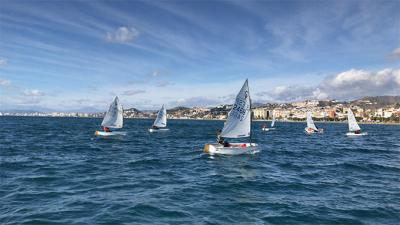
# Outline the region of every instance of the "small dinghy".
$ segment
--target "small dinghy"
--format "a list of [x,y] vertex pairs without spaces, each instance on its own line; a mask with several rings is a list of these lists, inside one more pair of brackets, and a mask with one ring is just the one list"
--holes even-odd
[[115,97],[114,101],[111,103],[109,109],[106,114],[101,124],[102,128],[103,126],[103,131],[96,131],[95,134],[97,136],[104,137],[117,136],[126,135],[126,132],[123,132],[113,131],[110,129],[118,129],[123,127],[123,110],[122,106],[119,102],[119,101],[118,97]]
[[123,136],[127,134],[126,132],[118,131],[104,132],[106,131],[96,131],[95,134],[97,136],[104,136],[102,137],[109,136]]
[[269,131],[271,128],[266,127],[262,127],[262,131]]
[[361,129],[357,122],[355,117],[354,114],[350,108],[349,107],[348,114],[348,120],[349,132],[345,134],[348,136],[363,136],[369,134],[366,132],[361,132]]
[[[212,155],[217,154],[229,155],[250,154],[258,152],[258,145],[255,143],[251,143],[251,103],[248,84],[248,80],[246,80],[237,96],[234,104],[230,112],[222,130],[218,136],[218,143],[206,144],[204,147],[204,152]],[[243,138],[246,137],[250,137],[250,143],[228,143],[222,140],[225,138]]]
[[262,126],[262,131],[266,131],[275,130],[275,126],[274,128],[275,122],[275,116],[273,112],[273,116],[271,124],[269,128],[268,128],[266,124],[264,124],[263,128]]
[[149,128],[149,132],[162,132],[167,131],[170,129],[166,128],[167,124],[167,116],[166,109],[163,104],[162,107],[158,112],[157,117],[153,124],[152,128]]
[[307,127],[305,129],[306,134],[323,133],[324,130],[322,129],[317,128],[313,121],[311,112],[307,112]]
[[275,130],[276,128],[275,127],[275,123],[276,119],[275,118],[275,114],[273,110],[273,116],[271,124],[269,130]]

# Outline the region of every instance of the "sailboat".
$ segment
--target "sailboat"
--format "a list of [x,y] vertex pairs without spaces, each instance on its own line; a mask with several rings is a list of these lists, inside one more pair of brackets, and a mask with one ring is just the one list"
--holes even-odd
[[348,120],[349,132],[345,134],[348,136],[361,136],[369,134],[366,132],[361,132],[361,129],[357,122],[355,117],[354,114],[350,108],[348,110]]
[[275,127],[274,127],[276,119],[275,118],[275,114],[273,110],[273,116],[272,121],[270,126],[272,127],[269,129],[275,129]]
[[118,97],[115,97],[114,101],[110,104],[109,108],[101,124],[102,128],[103,126],[103,131],[96,131],[95,134],[97,136],[109,136],[122,135],[126,135],[126,132],[111,131],[110,128],[113,129],[118,129],[123,127],[123,110],[122,106],[119,101]]
[[275,122],[275,115],[273,111],[273,116],[271,124],[269,128],[268,128],[266,124],[263,125],[262,130],[262,131],[266,131],[275,130],[275,126],[274,128]]
[[[207,144],[204,147],[204,152],[211,154],[216,154],[235,155],[247,153],[254,153],[258,151],[258,145],[251,142],[251,103],[247,78],[246,80],[237,96],[234,104],[228,115],[227,119],[222,130],[219,135],[219,143]],[[243,138],[246,137],[250,137],[250,143],[228,143],[222,140],[225,138]]]
[[308,134],[319,133],[323,133],[323,129],[321,129],[317,128],[313,121],[311,112],[309,110],[307,113],[307,127],[305,128],[305,132]]
[[149,132],[167,131],[170,129],[166,128],[167,124],[167,114],[166,109],[163,104],[161,108],[158,112],[157,117],[154,122],[152,128],[149,128]]

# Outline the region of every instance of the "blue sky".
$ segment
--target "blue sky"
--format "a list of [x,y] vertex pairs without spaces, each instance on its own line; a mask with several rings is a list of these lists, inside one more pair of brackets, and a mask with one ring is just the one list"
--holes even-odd
[[88,107],[104,109],[117,94],[126,108],[154,109],[165,103],[169,107],[180,105],[191,106],[195,105],[204,106],[230,103],[244,81],[248,77],[253,100],[259,102],[280,102],[307,99],[351,99],[366,95],[400,94],[400,1],[205,1],[2,1],[0,8],[0,109],[45,108],[61,110],[70,110]]

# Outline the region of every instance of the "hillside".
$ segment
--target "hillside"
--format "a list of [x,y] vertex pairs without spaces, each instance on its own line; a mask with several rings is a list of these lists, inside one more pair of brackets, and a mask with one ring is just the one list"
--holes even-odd
[[349,102],[352,104],[367,108],[380,108],[390,106],[400,106],[400,96],[367,96],[369,97],[364,97],[360,99],[353,101]]

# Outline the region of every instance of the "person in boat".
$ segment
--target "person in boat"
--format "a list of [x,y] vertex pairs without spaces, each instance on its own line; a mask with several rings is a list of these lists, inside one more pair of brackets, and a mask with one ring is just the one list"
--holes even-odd
[[315,132],[315,130],[314,129],[309,127],[308,129],[307,127],[307,131],[311,133],[311,132]]
[[356,134],[360,134],[361,132],[361,130],[357,130],[353,132]]
[[217,141],[219,144],[224,146],[225,147],[230,147],[230,143],[223,139],[225,138],[221,137],[221,134],[222,130],[218,130],[217,133]]
[[264,123],[262,127],[263,129],[267,128],[267,125],[265,124]]
[[103,127],[103,131],[106,132],[111,132],[111,130],[107,127]]
[[153,125],[152,128],[152,129],[157,130],[160,128],[158,127]]
[[224,139],[225,138],[221,137],[222,130],[220,129],[218,130],[217,131],[217,142],[222,145],[223,145],[224,141]]

